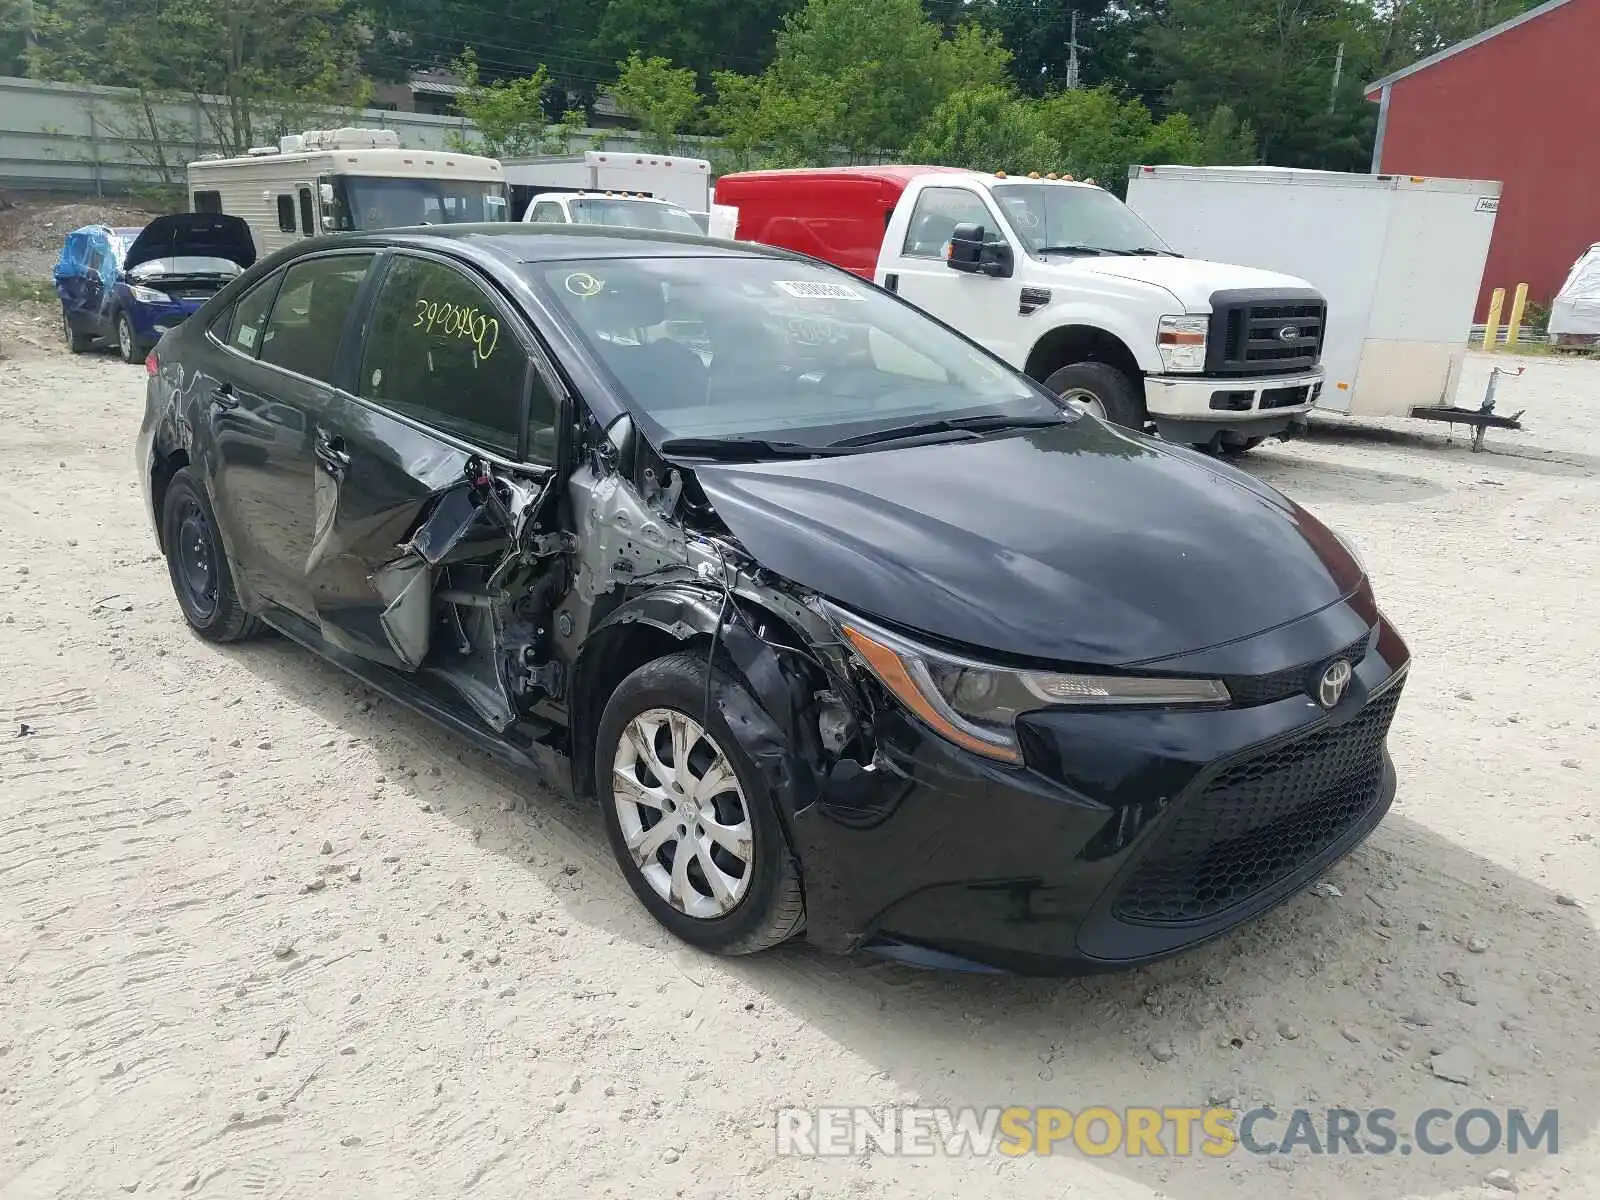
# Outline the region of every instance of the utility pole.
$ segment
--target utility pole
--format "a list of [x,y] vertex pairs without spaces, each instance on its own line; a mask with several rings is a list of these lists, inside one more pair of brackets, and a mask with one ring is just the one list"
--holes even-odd
[[1071,11],[1071,18],[1069,48],[1069,58],[1064,85],[1066,89],[1073,90],[1079,88],[1079,63],[1078,56],[1079,46],[1076,35],[1077,27],[1077,13],[1075,9]]
[[1345,46],[1342,41],[1338,46],[1328,106],[1328,111],[1330,115],[1334,112],[1340,80],[1342,75],[1342,65],[1344,54]]

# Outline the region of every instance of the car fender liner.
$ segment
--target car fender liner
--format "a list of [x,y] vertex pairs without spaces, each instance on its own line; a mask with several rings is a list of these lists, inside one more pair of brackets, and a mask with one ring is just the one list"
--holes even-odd
[[[739,737],[742,747],[756,764],[773,797],[792,850],[792,815],[813,802],[820,786],[823,754],[815,724],[803,716],[814,705],[815,681],[808,678],[799,654],[785,654],[753,631],[768,614],[752,612],[755,606],[700,582],[686,582],[660,586],[622,603],[586,639],[591,646],[607,631],[635,623],[650,626],[683,643],[699,637],[712,637],[717,652],[746,686],[754,703],[743,694],[711,683],[710,697]],[[581,680],[588,664],[587,645],[578,662],[577,677]]]

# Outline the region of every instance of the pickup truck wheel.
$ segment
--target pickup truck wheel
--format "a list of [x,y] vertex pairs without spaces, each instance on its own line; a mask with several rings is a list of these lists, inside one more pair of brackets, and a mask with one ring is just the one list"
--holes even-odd
[[[749,954],[780,943],[799,930],[805,917],[801,884],[772,798],[758,768],[723,713],[725,699],[743,691],[740,681],[712,667],[710,712],[706,712],[706,656],[702,653],[680,653],[650,662],[627,677],[607,701],[595,743],[595,767],[604,823],[616,858],[632,890],[656,920],[679,938],[704,950],[726,955]],[[745,694],[742,705],[755,706]]]
[[1143,431],[1147,418],[1144,401],[1136,382],[1115,367],[1101,362],[1079,362],[1058,369],[1044,381],[1044,385],[1065,399],[1078,402],[1103,420],[1136,431]]
[[1221,455],[1225,457],[1237,457],[1253,449],[1264,441],[1265,437],[1250,437],[1241,441],[1235,442],[1223,441],[1218,448]]

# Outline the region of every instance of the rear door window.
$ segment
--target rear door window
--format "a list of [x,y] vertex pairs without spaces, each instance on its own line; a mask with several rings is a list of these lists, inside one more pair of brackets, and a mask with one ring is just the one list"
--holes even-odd
[[566,219],[564,211],[558,203],[547,201],[538,203],[535,207],[532,218],[533,222],[564,223]]
[[[509,325],[506,313],[482,286],[454,265],[402,255],[392,263],[379,292],[361,363],[358,394],[363,398],[481,448],[512,458],[519,453],[519,433],[523,427],[523,402],[530,375],[530,359]],[[555,400],[541,382],[535,382],[528,422],[531,446],[550,444],[539,432],[555,428]]]
[[342,334],[373,254],[340,254],[303,260],[287,268],[258,350],[261,361],[331,384]]

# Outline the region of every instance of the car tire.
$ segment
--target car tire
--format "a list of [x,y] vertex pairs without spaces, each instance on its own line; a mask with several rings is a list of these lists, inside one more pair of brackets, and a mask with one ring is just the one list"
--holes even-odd
[[63,339],[70,353],[75,354],[82,354],[88,352],[93,346],[94,338],[90,335],[75,328],[72,323],[70,315],[63,304],[62,313],[62,321]]
[[144,356],[127,311],[123,310],[117,313],[114,324],[118,352],[123,361],[132,364],[143,362]]
[[[705,713],[707,659],[703,654],[681,653],[652,661],[626,677],[605,705],[594,748],[598,796],[614,855],[633,892],[656,920],[682,941],[716,954],[741,955],[765,950],[793,936],[804,923],[804,903],[800,881],[775,804],[755,763],[724,715],[719,697],[737,707],[756,705],[738,679],[712,667],[710,713]],[[686,770],[679,771],[675,746],[685,747]],[[721,827],[718,837],[704,834],[706,823]],[[743,846],[742,859],[729,845]],[[707,780],[711,792],[694,786]]]
[[174,591],[189,626],[204,639],[218,643],[229,643],[249,638],[260,631],[260,621],[245,610],[237,594],[211,506],[200,481],[187,466],[175,473],[167,488],[162,507],[162,539]]
[[1044,386],[1063,398],[1077,400],[1099,416],[1113,424],[1137,431],[1143,431],[1148,419],[1144,399],[1136,381],[1110,364],[1090,361],[1071,364],[1054,371],[1044,382]]

